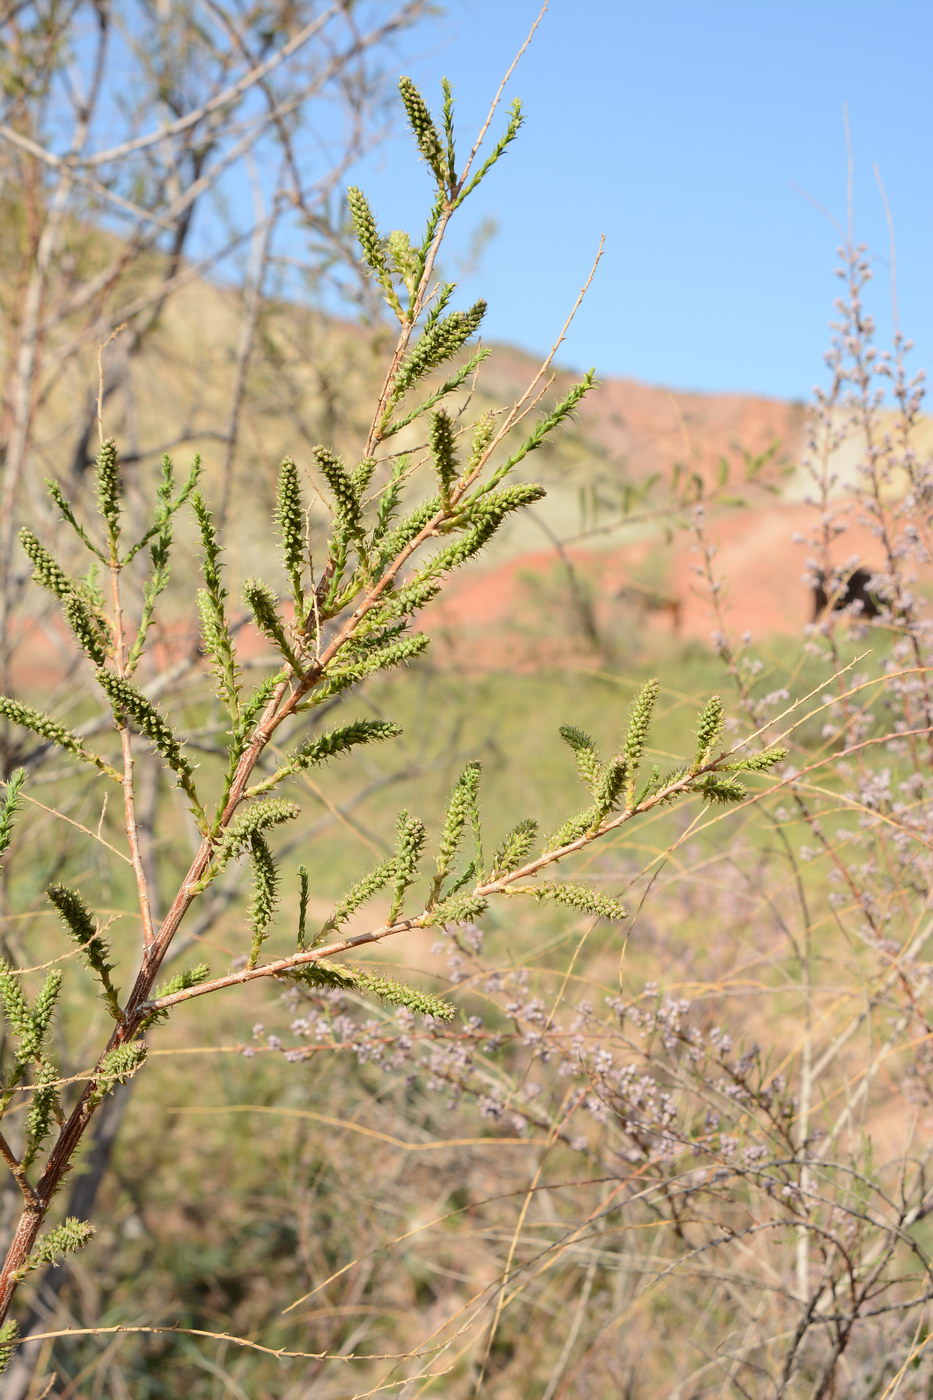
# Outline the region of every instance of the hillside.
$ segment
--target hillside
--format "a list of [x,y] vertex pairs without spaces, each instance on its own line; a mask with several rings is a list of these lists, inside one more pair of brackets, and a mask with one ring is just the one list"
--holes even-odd
[[[797,466],[805,450],[805,407],[762,397],[700,394],[603,377],[571,423],[522,465],[525,473],[547,486],[548,497],[494,541],[482,564],[463,572],[427,620],[438,641],[435,657],[472,668],[567,657],[588,658],[626,636],[708,638],[712,627],[708,599],[697,589],[689,507],[702,486],[712,536],[722,545],[719,566],[728,583],[729,622],[738,632],[795,632],[808,620],[811,603],[801,579],[806,554],[792,537],[809,532],[813,511],[804,504],[807,482]],[[196,450],[204,456],[204,491],[215,504],[228,503],[237,547],[230,560],[233,582],[278,569],[268,554],[267,528],[277,464],[286,453],[306,464],[317,441],[356,456],[392,345],[388,330],[348,324],[281,300],[264,306],[242,395],[230,476],[224,472],[238,383],[237,345],[243,308],[235,291],[193,279],[168,301],[140,354],[125,365],[121,388],[106,401],[105,428],[139,464],[130,506],[143,516],[157,458],[168,448],[182,470]],[[67,484],[81,465],[63,448],[77,405],[94,397],[97,349],[89,346],[54,384],[43,407],[32,480],[53,476]],[[494,345],[471,396],[469,419],[521,396],[539,368],[533,357],[508,345]],[[33,676],[61,674],[54,625],[23,618],[19,635],[29,641],[25,667]],[[853,515],[842,555],[872,560],[872,541]],[[774,450],[766,473],[779,496],[746,482],[748,460]],[[542,403],[551,403],[575,381],[571,370],[559,370]],[[858,453],[850,446],[834,465],[844,492]],[[105,363],[116,364],[122,352],[120,337],[105,351]],[[395,439],[401,449],[418,445],[409,432]]]

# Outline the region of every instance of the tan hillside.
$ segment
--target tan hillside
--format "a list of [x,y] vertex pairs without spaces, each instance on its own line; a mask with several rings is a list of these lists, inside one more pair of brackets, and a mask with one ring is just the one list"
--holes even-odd
[[[438,639],[458,635],[450,654],[469,667],[593,652],[574,602],[575,591],[586,595],[598,633],[656,632],[703,638],[712,630],[708,602],[696,588],[691,535],[657,520],[658,508],[671,503],[671,484],[697,476],[707,492],[746,495],[749,508],[714,511],[711,535],[723,544],[718,567],[729,582],[730,621],[740,632],[797,630],[809,615],[810,599],[800,579],[806,554],[791,538],[811,528],[812,511],[802,503],[807,483],[796,467],[804,451],[805,408],[760,396],[700,394],[604,377],[571,423],[522,464],[522,473],[546,484],[548,496],[494,541],[483,562],[461,573],[428,620]],[[181,472],[197,450],[204,457],[204,491],[216,506],[228,500],[237,547],[231,554],[232,583],[253,574],[274,576],[278,562],[269,553],[267,529],[276,467],[285,453],[306,464],[321,441],[352,457],[357,454],[391,349],[391,331],[354,325],[287,302],[270,302],[263,310],[242,398],[232,480],[224,490],[223,472],[237,373],[236,351],[242,318],[241,297],[232,290],[193,278],[169,299],[141,352],[128,364],[125,386],[106,403],[105,427],[138,462],[131,506],[143,516],[158,456],[169,447]],[[32,477],[34,498],[41,515],[41,479],[53,475],[67,485],[82,465],[67,446],[77,407],[92,399],[97,383],[97,347],[90,344],[53,387],[43,408]],[[501,343],[482,367],[465,421],[520,398],[539,369],[534,357]],[[31,669],[49,675],[59,671],[55,624],[21,621]],[[743,488],[744,462],[773,448],[781,498]],[[559,369],[542,401],[542,409],[562,395],[578,376]],[[870,560],[871,542],[856,524],[845,551]],[[850,446],[836,464],[844,484],[859,454]],[[105,365],[123,352],[119,336],[105,351]],[[399,449],[418,445],[409,430],[395,440]],[[501,634],[495,648],[488,647],[491,624]],[[194,567],[190,551],[180,567]]]

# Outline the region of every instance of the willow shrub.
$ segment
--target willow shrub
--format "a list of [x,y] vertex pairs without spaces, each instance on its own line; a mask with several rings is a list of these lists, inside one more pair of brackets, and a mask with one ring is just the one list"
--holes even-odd
[[[401,99],[422,160],[434,181],[433,198],[421,236],[383,235],[362,190],[350,189],[347,201],[362,255],[400,329],[365,440],[349,463],[321,445],[309,463],[281,462],[274,522],[280,560],[278,581],[247,580],[243,602],[278,660],[256,684],[238,656],[239,623],[225,583],[223,547],[209,502],[199,491],[200,461],[181,482],[165,456],[147,529],[131,538],[117,443],[103,441],[96,461],[96,509],[87,517],[52,483],[53,504],[91,558],[86,579],[71,577],[49,544],[27,529],[20,536],[37,584],[54,593],[108,720],[92,740],[15,698],[0,698],[0,713],[102,786],[120,790],[126,853],[133,869],[138,907],[138,952],[133,968],[113,959],[91,891],[56,883],[46,893],[61,922],[62,965],[41,973],[0,966],[0,997],[7,1030],[0,1113],[7,1117],[0,1150],[22,1200],[0,1279],[3,1365],[15,1349],[17,1325],[8,1312],[29,1273],[82,1247],[94,1232],[92,1222],[55,1217],[55,1199],[104,1098],[144,1069],[150,1037],[173,1014],[191,1014],[195,999],[258,979],[355,989],[433,1018],[454,1018],[454,1006],[420,986],[395,982],[352,960],[365,947],[419,928],[476,922],[492,901],[517,894],[616,920],[626,915],[618,901],[587,886],[549,877],[559,862],[659,805],[687,798],[730,803],[746,797],[739,774],[766,770],[784,755],[775,747],[743,756],[722,749],[723,707],[714,696],[699,715],[695,753],[667,775],[643,763],[658,686],[651,681],[639,692],[607,758],[579,728],[562,728],[586,792],[583,808],[562,820],[524,815],[493,853],[482,835],[479,763],[468,762],[433,830],[407,811],[399,814],[393,853],[345,892],[318,928],[309,921],[309,872],[285,869],[275,850],[279,831],[300,812],[288,795],[290,779],[364,744],[389,742],[401,731],[392,721],[354,718],[324,732],[314,712],[338,695],[343,703],[377,673],[415,661],[429,645],[415,620],[455,571],[470,562],[514,514],[542,497],[542,487],[516,478],[518,465],[569,418],[595,381],[592,372],[527,428],[538,385],[518,403],[468,423],[469,397],[461,393],[490,351],[474,347],[486,304],[457,309],[454,285],[435,281],[435,262],[452,216],[501,159],[522,125],[517,103],[498,142],[457,165],[451,92],[446,82],[439,122],[409,79],[401,79]],[[225,720],[223,776],[212,779],[144,682],[157,611],[170,581],[174,530],[181,512],[192,512],[199,532],[201,584],[196,602],[203,652]],[[145,846],[160,837],[137,821],[133,758],[140,746],[153,749],[198,830],[197,850],[161,922],[153,917]],[[230,970],[200,963],[160,982],[160,970],[192,909],[232,862],[250,872],[242,913],[242,955]],[[89,977],[109,1012],[110,1032],[92,1064],[66,1081],[50,1047],[50,1032],[67,978]],[[15,862],[14,826],[25,774],[10,775],[0,809],[0,851]],[[369,930],[346,937],[347,920],[370,903],[374,909]],[[293,931],[287,947],[271,939],[275,918]]]

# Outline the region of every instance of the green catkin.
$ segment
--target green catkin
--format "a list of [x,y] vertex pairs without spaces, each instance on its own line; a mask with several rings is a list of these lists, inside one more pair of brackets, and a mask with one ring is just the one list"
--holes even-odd
[[713,751],[721,741],[725,722],[724,708],[721,698],[715,694],[706,703],[698,718],[697,729],[697,742],[693,766],[694,770],[701,768],[710,760]]
[[511,513],[535,503],[546,495],[546,490],[540,484],[518,482],[499,491],[489,493],[482,491],[462,503],[456,519],[474,526],[490,524],[494,530]]
[[776,764],[785,760],[788,755],[788,750],[781,746],[774,746],[729,763],[726,769],[733,772],[741,771],[766,772]]
[[46,895],[55,906],[74,941],[83,948],[98,941],[98,949],[104,957],[108,951],[105,942],[98,938],[97,925],[87,905],[75,889],[70,889],[65,885],[49,885]]
[[325,987],[343,990],[353,990],[357,984],[356,979],[349,970],[336,964],[321,960],[296,967],[287,974],[294,980],[313,987]]
[[111,557],[115,560],[119,537],[120,507],[120,479],[118,453],[113,439],[108,439],[101,447],[96,460],[96,488],[99,511],[106,523],[111,544]]
[[390,622],[402,620],[420,611],[440,592],[441,583],[431,578],[419,576],[394,593],[387,589],[383,595],[386,600],[382,607],[372,609],[366,621],[370,627],[379,628]]
[[67,932],[82,951],[86,965],[99,979],[109,1011],[116,1021],[121,1021],[121,1011],[117,992],[110,978],[114,965],[108,961],[110,948],[100,933],[90,909],[79,893],[63,885],[57,884],[49,887],[45,893],[58,912]]
[[446,165],[441,139],[429,110],[420,92],[409,77],[404,76],[399,79],[398,86],[404,108],[421,154],[437,180],[439,186],[446,187],[452,175]]
[[60,567],[49,552],[29,529],[23,526],[18,535],[23,548],[33,566],[33,579],[63,600],[75,591],[75,585]]
[[[155,1000],[173,995],[203,983],[209,975],[209,967],[205,964],[197,964],[175,975],[161,986],[154,995]],[[144,1019],[139,1028],[141,1034],[154,1025],[167,1021],[170,1008],[153,1011]]]
[[632,704],[627,732],[624,745],[623,754],[628,769],[629,795],[633,795],[637,775],[648,739],[653,712],[659,694],[660,684],[656,678],[650,678],[641,688]]
[[44,1040],[54,1014],[60,996],[64,973],[58,969],[53,969],[48,974],[37,998],[32,1013],[33,1022],[40,1046]]
[[8,1319],[0,1327],[0,1375],[4,1374],[8,1368],[16,1348],[19,1331],[19,1323],[12,1319]]
[[345,669],[332,671],[315,694],[315,701],[320,701],[344,690],[369,676],[416,658],[428,647],[430,639],[424,634],[416,634],[373,651],[358,663]]
[[116,713],[131,720],[161,754],[169,765],[177,774],[190,780],[193,775],[193,769],[182,753],[181,747],[168,722],[151,701],[137,687],[107,668],[99,667],[96,673],[98,682],[108,696]]
[[522,865],[530,853],[538,830],[538,823],[532,819],[525,819],[517,824],[509,833],[492,859],[491,878],[496,879],[502,875],[510,873]]
[[384,977],[363,967],[354,967],[322,960],[296,969],[295,978],[315,986],[351,988],[373,994],[393,1007],[404,1007],[423,1016],[433,1016],[439,1021],[452,1021],[456,1012],[449,1002],[419,987],[412,987],[391,977]]
[[[416,921],[419,926],[426,927],[471,922],[482,916],[488,907],[488,901],[486,897],[470,893],[452,893],[449,897],[434,906]],[[472,865],[467,877],[472,879],[473,871]]]
[[429,437],[429,442],[434,462],[434,467],[439,483],[442,503],[445,509],[449,507],[450,491],[458,473],[452,422],[447,412],[442,409],[432,415]]
[[478,470],[482,465],[495,433],[496,415],[490,410],[476,423],[472,434],[470,455],[468,461],[468,472],[472,474]]
[[562,882],[553,882],[539,885],[528,891],[542,902],[554,902],[594,916],[612,920],[620,920],[627,917],[627,912],[621,902],[609,896],[586,887]]
[[581,837],[593,832],[594,828],[598,825],[600,818],[599,808],[594,806],[572,816],[565,821],[544,843],[544,849],[548,851],[560,849],[575,842]]
[[607,762],[602,769],[594,788],[594,796],[600,822],[614,808],[624,792],[628,770],[626,759],[616,757]]
[[373,457],[368,457],[361,460],[349,474],[351,485],[361,502],[374,474],[378,461]]
[[36,1059],[41,1051],[41,1037],[38,1032],[19,978],[6,961],[0,960],[0,996],[6,1021],[19,1041],[18,1058],[24,1062]]
[[95,1075],[96,1082],[91,1101],[98,1103],[119,1085],[127,1083],[144,1064],[148,1054],[148,1047],[140,1040],[115,1047],[104,1056]]
[[418,819],[411,816],[406,810],[399,814],[397,825],[397,841],[395,855],[395,886],[393,899],[386,923],[390,925],[399,917],[406,892],[416,877],[418,865],[426,837],[426,831],[423,823]]
[[454,787],[448,806],[442,831],[431,898],[436,897],[450,868],[458,853],[466,826],[474,821],[477,808],[481,768],[480,761],[473,760],[465,766]]
[[344,529],[349,537],[359,542],[362,537],[361,502],[360,495],[344,465],[336,455],[319,445],[314,448],[313,453],[318,467],[327,482],[335,503],[338,525]]
[[440,365],[453,357],[478,330],[487,309],[486,301],[479,301],[466,312],[454,311],[431,327],[424,331],[396,375],[391,397],[394,404],[416,383]]
[[594,791],[600,777],[601,766],[597,750],[593,739],[581,729],[571,725],[562,725],[559,730],[560,735],[573,751],[580,776],[590,791]]
[[199,985],[206,980],[209,974],[209,968],[207,964],[197,964],[175,975],[161,986],[156,994],[156,1000]]
[[199,821],[204,821],[204,815],[194,782],[194,769],[182,751],[181,743],[175,736],[169,723],[149,698],[128,680],[107,667],[99,667],[95,673],[99,684],[108,697],[118,723],[130,720],[149,740],[177,776],[179,784],[185,792]]
[[292,459],[286,457],[280,466],[276,510],[276,518],[286,570],[290,579],[296,610],[296,620],[299,624],[303,619],[304,598],[302,577],[305,565],[305,516],[297,465]]
[[255,797],[277,785],[288,775],[306,770],[341,754],[359,745],[398,737],[402,732],[401,726],[390,721],[357,720],[337,729],[307,740],[288,757],[287,761],[268,778],[246,790],[245,797]]
[[199,617],[201,635],[204,651],[221,686],[227,703],[237,695],[237,676],[230,638],[223,615],[218,609],[215,600],[206,589],[198,589],[196,595],[196,605]]
[[396,1007],[404,1007],[413,1012],[445,1021],[453,1020],[455,1008],[443,998],[364,969],[354,968],[348,970],[360,989],[374,995]]
[[251,610],[258,629],[275,645],[283,659],[297,672],[302,672],[301,663],[290,640],[277,610],[277,599],[274,590],[261,579],[247,579],[242,586],[243,597]]
[[234,857],[241,854],[251,846],[253,836],[264,832],[275,826],[296,818],[301,814],[298,804],[281,799],[268,799],[255,804],[240,814],[225,832],[216,849],[213,863],[218,871]]
[[75,592],[63,598],[63,610],[66,620],[85,654],[98,666],[104,665],[111,651],[109,640],[103,620],[93,615],[84,600]]
[[33,1162],[61,1112],[59,1097],[56,1087],[59,1077],[57,1068],[47,1059],[43,1058],[38,1061],[32,1098],[25,1120],[25,1148],[21,1163],[23,1169],[27,1169]]
[[384,564],[395,559],[425,528],[441,511],[441,502],[439,496],[432,496],[427,499],[383,537],[380,544],[379,559],[380,564]]
[[12,839],[15,817],[20,805],[20,796],[26,777],[25,769],[16,769],[3,786],[3,798],[0,804],[0,857],[8,850]]
[[407,233],[401,230],[394,230],[388,235],[387,248],[393,267],[405,286],[410,296],[414,299],[419,271],[419,260]]
[[398,737],[402,732],[401,726],[394,722],[360,719],[306,741],[292,754],[286,766],[290,772],[303,771],[344,753],[356,746],[373,742],[379,742]]
[[62,1258],[83,1248],[95,1234],[94,1226],[70,1216],[65,1222],[50,1231],[40,1239],[29,1255],[23,1268],[24,1274],[43,1266],[57,1264]]
[[458,539],[432,557],[421,572],[420,579],[440,576],[464,565],[482,549],[501,526],[509,513],[522,508],[541,498],[545,493],[543,487],[531,486],[526,488],[510,491],[506,500],[494,502],[488,507],[482,507],[461,516],[461,521],[470,520],[474,521]]
[[67,729],[49,716],[45,715],[29,706],[5,696],[0,696],[0,716],[14,722],[87,762],[92,763],[101,771],[120,782],[120,777],[113,768],[98,756],[85,749],[77,735]]
[[201,569],[205,587],[197,591],[196,599],[203,645],[213,671],[221,687],[221,692],[229,713],[235,722],[239,712],[239,675],[233,641],[230,633],[226,610],[227,594],[222,575],[221,551],[212,515],[199,493],[192,495],[192,505],[198,525],[202,546]]
[[299,901],[296,943],[297,952],[304,951],[307,945],[306,940],[307,914],[309,899],[310,882],[308,868],[300,864],[298,868],[299,892]]
[[253,935],[247,967],[251,969],[256,967],[263,942],[267,939],[269,926],[274,916],[278,894],[278,872],[271,850],[261,835],[254,833],[251,838],[250,849],[253,880],[248,915],[248,922]]
[[748,794],[747,789],[739,781],[724,774],[711,773],[706,775],[695,784],[693,790],[700,793],[709,800],[725,804],[744,801]]
[[387,294],[390,304],[398,314],[401,310],[393,286],[383,246],[372,210],[362,190],[357,187],[350,187],[347,191],[347,201],[356,236],[368,267]]

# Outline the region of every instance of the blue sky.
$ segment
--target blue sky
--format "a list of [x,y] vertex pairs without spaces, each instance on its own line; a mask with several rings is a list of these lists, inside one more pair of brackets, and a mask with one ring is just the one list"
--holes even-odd
[[[464,302],[483,295],[491,303],[484,334],[543,352],[553,340],[605,234],[606,252],[594,286],[563,351],[563,363],[682,389],[749,392],[805,400],[820,377],[837,288],[832,272],[846,216],[847,161],[844,112],[848,110],[855,170],[855,228],[877,259],[872,308],[884,333],[890,329],[888,233],[873,168],[881,174],[895,223],[901,323],[916,343],[917,364],[933,360],[933,186],[931,178],[933,7],[924,0],[770,0],[653,0],[553,0],[507,94],[521,98],[528,118],[519,139],[464,214],[446,270],[453,277],[477,226],[492,218],[498,227],[475,272],[459,279]],[[384,62],[410,73],[434,106],[442,74],[452,79],[459,99],[461,144],[467,146],[499,81],[539,9],[532,0],[446,0],[443,13],[403,38]],[[384,228],[413,227],[430,194],[429,178],[400,132],[355,171]]]

